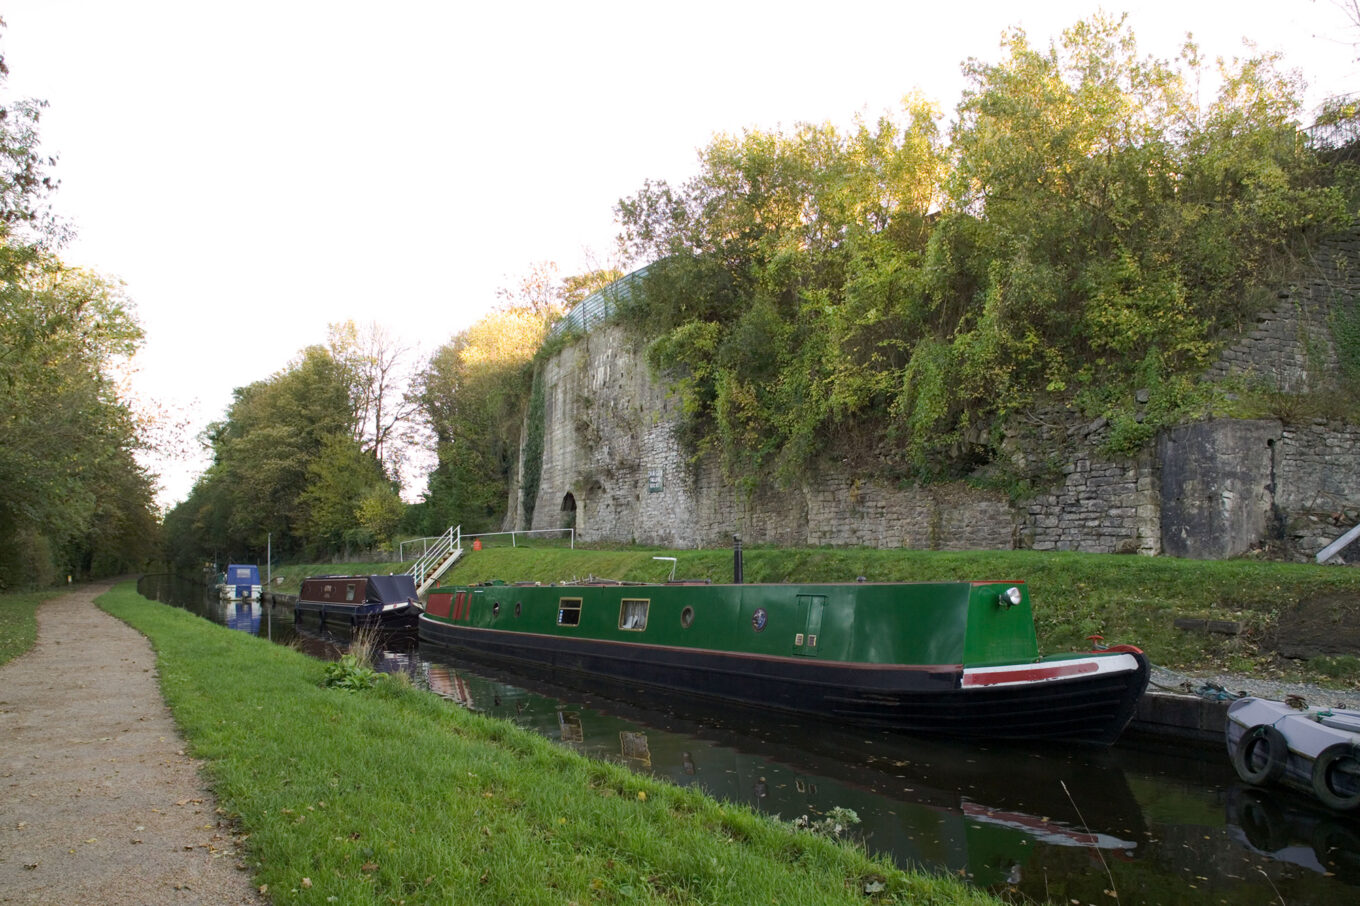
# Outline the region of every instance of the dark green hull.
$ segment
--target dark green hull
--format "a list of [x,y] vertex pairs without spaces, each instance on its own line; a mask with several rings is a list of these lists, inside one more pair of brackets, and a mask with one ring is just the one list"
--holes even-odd
[[1002,582],[906,584],[720,585],[675,583],[660,585],[581,584],[552,586],[496,584],[435,589],[420,620],[420,641],[519,669],[550,673],[556,678],[600,678],[771,709],[812,714],[846,723],[965,738],[1060,739],[1109,744],[1123,731],[1147,682],[1147,660],[1135,649],[1040,659],[1024,585]]

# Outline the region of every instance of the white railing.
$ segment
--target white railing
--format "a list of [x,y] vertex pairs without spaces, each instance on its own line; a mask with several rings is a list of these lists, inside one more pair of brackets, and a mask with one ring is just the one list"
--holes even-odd
[[569,548],[574,549],[574,528],[560,529],[524,530],[481,533],[468,535],[467,538],[478,540],[488,538],[502,536],[510,536],[512,543],[512,547],[518,547],[518,537],[549,534],[565,535],[569,543]]
[[1354,541],[1360,536],[1360,525],[1357,525],[1335,540],[1316,555],[1316,562],[1321,564],[1326,562]]
[[[428,553],[432,544],[439,541],[442,536],[429,536],[420,538],[410,539],[399,542],[398,562],[405,562],[409,559],[417,559]],[[405,548],[409,545],[415,550],[419,546],[419,554],[408,556],[405,552]]]
[[437,579],[439,575],[461,555],[461,526],[455,526],[426,546],[425,553],[413,564],[411,571],[418,593],[422,594]]

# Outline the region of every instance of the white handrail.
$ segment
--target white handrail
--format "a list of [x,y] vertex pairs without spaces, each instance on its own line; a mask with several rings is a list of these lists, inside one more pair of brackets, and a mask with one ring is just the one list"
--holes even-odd
[[461,526],[454,526],[438,538],[434,544],[428,548],[425,554],[412,565],[411,571],[418,593],[422,593],[462,552],[461,545]]
[[512,547],[518,547],[517,536],[522,536],[544,534],[557,534],[566,533],[570,548],[574,549],[575,528],[570,528],[556,529],[518,530],[509,531],[489,532],[471,534],[467,537],[474,539],[488,538],[507,535],[511,537]]
[[1331,543],[1316,555],[1316,562],[1322,564],[1360,537],[1360,525],[1356,525],[1346,533]]

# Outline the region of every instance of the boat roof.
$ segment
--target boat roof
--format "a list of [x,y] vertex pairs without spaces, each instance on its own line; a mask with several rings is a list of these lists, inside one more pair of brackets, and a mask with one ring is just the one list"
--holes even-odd
[[385,602],[400,601],[410,599],[414,599],[417,595],[413,576],[406,574],[395,574],[393,575],[373,575],[368,577],[370,594],[376,592],[377,596]]
[[321,580],[338,581],[366,581],[366,597],[375,598],[384,602],[403,601],[417,597],[414,578],[408,574],[375,574],[365,575],[327,574],[305,577],[304,583]]
[[[1012,585],[1026,585],[1026,580],[1006,579],[929,580],[918,581],[858,580],[791,582],[749,582],[745,583],[715,582],[709,579],[677,579],[665,581],[640,581],[607,579],[593,576],[581,579],[546,582],[528,580],[507,582],[498,580],[467,584],[461,587],[491,587],[496,586],[537,587],[668,587],[696,585],[722,587],[857,586],[888,586],[961,585],[976,586],[1005,584]],[[459,583],[446,583],[444,587],[459,587]]]

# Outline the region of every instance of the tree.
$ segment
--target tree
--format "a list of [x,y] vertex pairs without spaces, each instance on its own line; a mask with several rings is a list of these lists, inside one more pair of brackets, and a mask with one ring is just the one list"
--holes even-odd
[[[1194,90],[1208,70],[1192,44],[1175,63],[1141,57],[1124,22],[1098,16],[1076,24],[1047,49],[1034,49],[1020,30],[1007,33],[1001,61],[965,63],[969,83],[945,147],[930,107],[908,99],[902,117],[863,121],[845,133],[826,124],[716,138],[702,153],[700,174],[679,188],[653,181],[619,204],[622,247],[651,263],[643,287],[621,314],[650,341],[649,360],[678,384],[688,418],[683,434],[696,454],[717,453],[732,479],[752,482],[767,473],[792,483],[821,457],[877,469],[890,477],[959,475],[989,462],[1010,414],[1048,395],[1118,421],[1120,442],[1136,446],[1194,399],[1190,388],[1224,331],[1244,322],[1288,262],[1291,241],[1350,222],[1344,194],[1331,184],[1297,124],[1299,83],[1269,55],[1219,63],[1222,89],[1202,107]],[[1150,391],[1156,418],[1134,419],[1134,388]]]
[[[396,498],[379,463],[351,438],[336,434],[326,438],[320,451],[308,466],[308,484],[298,500],[305,515],[302,526],[310,546],[315,552],[343,550],[353,546],[370,547],[376,542],[385,542],[390,534],[390,513],[381,508],[389,498]],[[387,496],[373,494],[379,489],[386,490]],[[374,499],[383,503],[375,507]]]
[[562,286],[557,277],[558,267],[555,262],[547,261],[531,265],[528,273],[521,278],[518,286],[512,288],[502,287],[496,291],[500,302],[499,307],[504,310],[520,309],[530,312],[545,322],[555,320],[565,312],[567,304],[563,297]]
[[583,274],[563,278],[560,285],[560,295],[563,303],[568,309],[578,304],[594,293],[604,289],[625,275],[618,267],[606,267],[593,270]]
[[[1078,391],[1107,416],[1131,403],[1134,383],[1171,396],[1183,394],[1191,376],[1207,365],[1221,332],[1244,322],[1288,263],[1288,245],[1306,232],[1335,229],[1348,219],[1342,194],[1324,185],[1317,158],[1298,130],[1299,82],[1269,55],[1218,63],[1222,85],[1216,98],[1201,107],[1195,93],[1207,66],[1191,43],[1174,64],[1138,56],[1133,34],[1122,22],[1098,16],[1075,25],[1045,51],[1033,48],[1018,29],[1007,36],[1005,58],[994,65],[971,60],[964,68],[970,80],[952,136],[955,165],[928,267],[926,297],[938,306],[962,306],[947,341],[947,400],[932,408],[901,397],[898,412],[918,456],[970,425],[984,424],[1045,394]],[[1159,423],[1147,419],[1130,440],[1149,438]]]
[[731,476],[760,474],[773,461],[784,480],[793,480],[828,437],[853,447],[860,442],[850,427],[867,412],[883,410],[919,318],[913,298],[944,161],[933,107],[908,97],[901,118],[858,119],[848,132],[829,125],[801,125],[790,134],[753,131],[718,138],[703,152],[701,173],[678,191],[663,183],[647,183],[638,195],[620,202],[621,243],[635,255],[655,257],[641,292],[623,315],[654,338],[648,354],[654,365],[677,377],[690,419],[685,432],[698,451],[718,451]]
[[[111,376],[118,365],[135,352],[143,335],[119,286],[92,273],[65,265],[56,253],[66,234],[50,215],[47,199],[57,184],[47,171],[55,161],[39,153],[38,132],[42,102],[19,101],[0,105],[0,488],[0,587],[45,584],[57,576],[126,569],[141,563],[155,539],[151,481],[133,458],[139,444],[134,421]],[[0,86],[8,73],[0,56]]]
[[[306,347],[288,367],[269,378],[238,389],[224,419],[210,426],[204,436],[213,453],[213,463],[186,500],[166,520],[191,533],[195,543],[177,546],[179,563],[259,555],[271,534],[274,549],[284,555],[325,550],[327,543],[338,543],[332,535],[320,540],[309,537],[310,505],[309,491],[318,477],[316,466],[340,440],[357,450],[352,372],[323,346]],[[367,471],[382,477],[381,467],[369,452]]]
[[352,321],[329,324],[328,348],[333,358],[347,369],[350,383],[349,395],[353,406],[353,439],[367,451],[394,477],[398,474],[402,450],[403,430],[409,423],[416,404],[409,394],[404,360],[412,351],[374,321],[361,332]]
[[437,465],[430,477],[422,506],[426,515],[425,530],[434,534],[461,523],[468,532],[499,527],[505,508],[530,386],[530,361],[546,335],[541,309],[527,305],[496,310],[437,349],[416,382],[416,395],[422,416],[436,440]]

